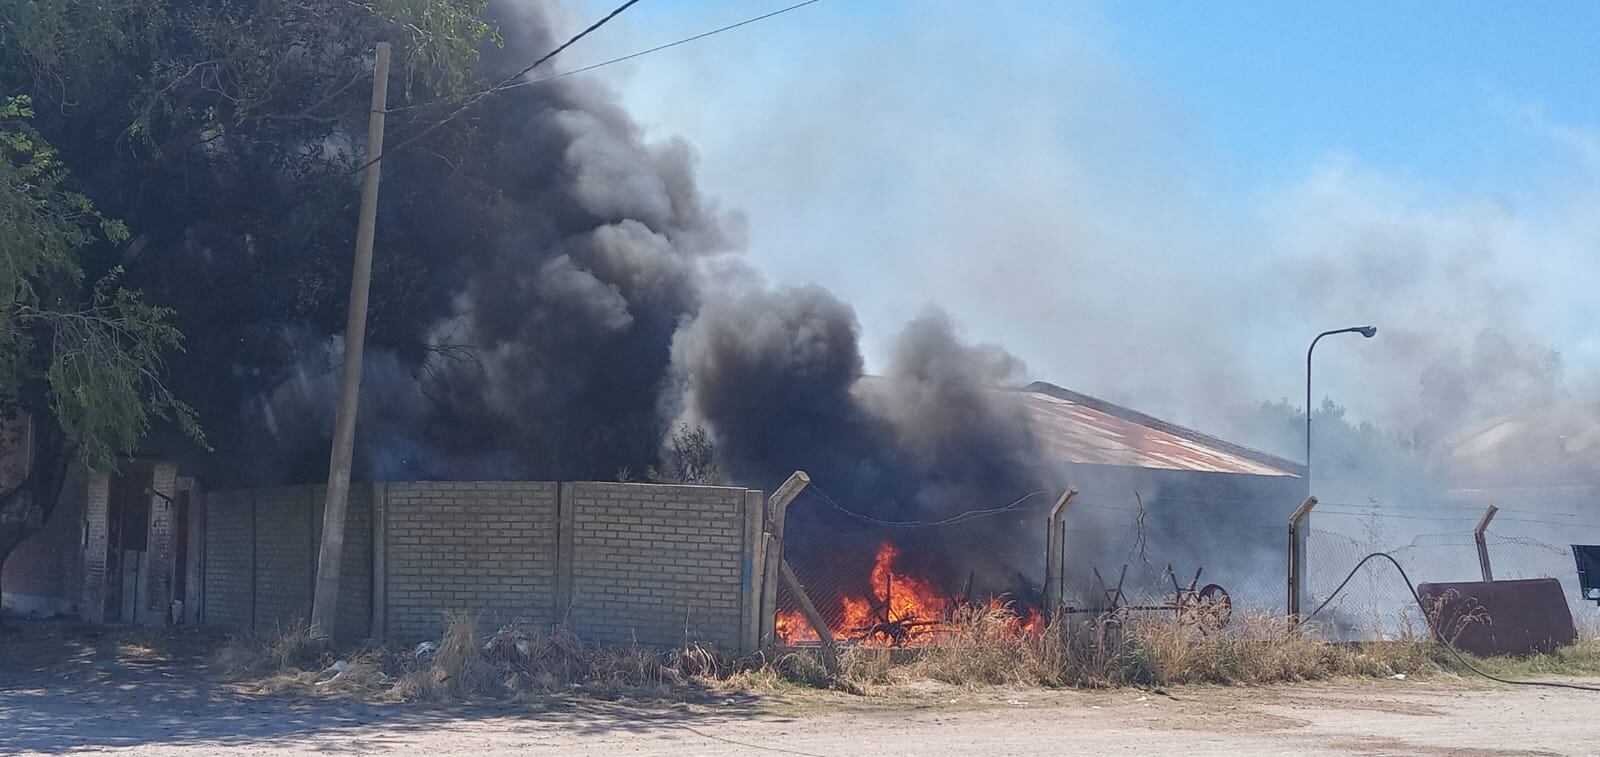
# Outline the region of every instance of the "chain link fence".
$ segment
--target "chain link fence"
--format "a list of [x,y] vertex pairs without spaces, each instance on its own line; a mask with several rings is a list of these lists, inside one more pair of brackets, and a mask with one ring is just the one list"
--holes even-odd
[[[789,507],[784,554],[834,635],[841,640],[904,644],[932,634],[951,611],[966,604],[1007,603],[1025,617],[1048,606],[1044,591],[1049,510],[1060,493],[1032,492],[1006,505],[961,513],[942,520],[895,522],[874,518],[813,484]],[[1083,491],[1064,509],[1062,601],[1066,607],[1088,613],[1114,603],[1160,613],[1172,605],[1177,592],[1217,584],[1228,594],[1234,612],[1284,613],[1287,592],[1288,516],[1299,503],[1174,496],[1145,499],[1131,491]],[[1356,565],[1374,551],[1392,554],[1415,584],[1482,580],[1473,531],[1483,511],[1456,505],[1387,505],[1326,502],[1314,509],[1307,529],[1304,613],[1317,609],[1348,576],[1349,584],[1313,619],[1310,627],[1332,640],[1366,640],[1428,633],[1422,616],[1403,578],[1385,560]],[[1502,508],[1485,537],[1495,579],[1555,578],[1561,581],[1580,634],[1600,635],[1600,607],[1581,598],[1570,544],[1600,544],[1600,517]],[[779,636],[792,641],[815,640],[793,596],[779,590]]]
[[[950,612],[964,605],[1008,604],[1027,622],[1035,622],[1048,605],[1044,592],[1049,512],[1060,492],[1032,492],[1006,505],[963,513],[941,520],[892,522],[865,515],[862,507],[830,497],[825,482],[815,482],[789,506],[785,530],[785,557],[830,630],[840,640],[899,644],[932,635]],[[1063,603],[1086,612],[1105,605],[1108,591],[1117,592],[1117,604],[1158,608],[1174,603],[1176,590],[1221,585],[1237,611],[1281,612],[1286,591],[1286,520],[1295,503],[1242,503],[1237,499],[1163,498],[1145,500],[1132,491],[1080,491],[1063,511]],[[779,588],[777,635],[792,643],[816,640],[794,596]]]
[[[1387,561],[1372,561],[1356,569],[1363,557],[1378,551],[1394,556],[1414,584],[1483,580],[1473,531],[1483,512],[1456,506],[1404,507],[1324,503],[1313,512],[1307,542],[1307,595],[1303,606],[1308,614],[1327,600],[1327,607],[1313,619],[1312,626],[1327,637],[1342,640],[1365,640],[1427,634],[1425,622],[1404,580]],[[1600,629],[1600,607],[1581,598],[1570,544],[1600,543],[1600,518],[1590,519],[1575,515],[1501,509],[1485,536],[1494,579],[1559,578],[1579,632],[1591,637]],[[1328,599],[1347,576],[1351,580],[1341,593]]]
[[[784,553],[798,580],[836,638],[846,641],[903,644],[933,634],[949,614],[964,604],[1007,603],[1022,614],[1041,605],[1046,517],[1055,497],[1045,492],[1028,493],[1007,505],[964,513],[942,520],[903,522],[881,520],[837,501],[814,482],[789,507],[786,520]],[[780,587],[777,624],[779,637],[792,643],[816,640],[793,597]]]
[[1142,498],[1131,492],[1090,491],[1084,492],[1066,509],[1063,545],[1063,600],[1068,607],[1090,609],[1105,607],[1114,596],[1119,604],[1158,607],[1171,605],[1178,590],[1202,589],[1211,583],[1224,589],[1235,612],[1281,612],[1286,594],[1287,527],[1276,525],[1296,503],[1268,503],[1227,498],[1185,497]]

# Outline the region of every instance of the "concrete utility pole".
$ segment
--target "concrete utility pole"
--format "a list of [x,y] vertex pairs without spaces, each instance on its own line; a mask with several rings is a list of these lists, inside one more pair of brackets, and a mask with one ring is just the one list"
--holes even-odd
[[383,142],[390,54],[390,43],[378,42],[376,48],[374,80],[372,89],[366,157],[340,382],[339,402],[336,414],[321,540],[310,627],[312,638],[329,638],[334,628],[340,584],[342,555],[353,451],[353,440],[362,368]]

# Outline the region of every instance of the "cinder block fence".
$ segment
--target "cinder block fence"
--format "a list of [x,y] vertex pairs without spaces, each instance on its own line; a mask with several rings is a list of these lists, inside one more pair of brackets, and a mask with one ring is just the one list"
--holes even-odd
[[[694,641],[730,651],[753,652],[757,641],[763,493],[743,488],[583,482],[416,482],[357,485],[351,488],[336,636],[349,639],[372,638],[407,643],[438,637],[446,611],[478,612],[489,625],[519,619],[537,623],[570,625],[583,640],[604,644],[630,642],[663,647]],[[268,630],[309,613],[325,497],[322,485],[214,492],[205,494],[201,621],[237,629]]]

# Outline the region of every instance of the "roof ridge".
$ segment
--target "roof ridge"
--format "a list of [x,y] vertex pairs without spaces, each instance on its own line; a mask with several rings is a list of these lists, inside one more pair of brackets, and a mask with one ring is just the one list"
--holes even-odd
[[1035,381],[1015,391],[1038,393],[1075,403],[1120,419],[1210,446],[1266,466],[1270,466],[1303,478],[1305,474],[1305,466],[1297,462],[1225,440],[1203,432],[1173,423],[1127,407],[1043,381]]

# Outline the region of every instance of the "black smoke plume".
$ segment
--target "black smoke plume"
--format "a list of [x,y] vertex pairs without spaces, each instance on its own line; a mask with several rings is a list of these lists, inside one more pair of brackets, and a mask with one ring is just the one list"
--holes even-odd
[[[896,342],[886,376],[864,379],[858,324],[850,307],[819,287],[769,289],[753,275],[725,276],[738,262],[742,220],[701,195],[694,181],[694,151],[682,141],[648,139],[606,91],[576,77],[513,91],[489,101],[476,113],[471,144],[454,163],[401,153],[386,166],[379,256],[386,240],[416,256],[413,301],[434,304],[413,354],[382,346],[384,322],[374,318],[379,347],[369,352],[358,431],[358,476],[375,479],[461,478],[610,479],[656,466],[670,433],[685,424],[703,426],[717,443],[720,467],[737,483],[772,490],[795,469],[805,469],[837,502],[876,518],[896,521],[938,518],[1039,489],[1044,479],[1021,408],[993,388],[1023,380],[1021,363],[995,347],[963,344],[949,319],[935,311],[910,323]],[[247,443],[219,447],[220,468],[253,485],[317,479],[324,473],[339,344],[329,332],[306,324],[282,335],[293,357],[283,380],[243,400],[236,426]],[[521,3],[493,7],[506,48],[487,50],[476,74],[490,82],[517,71],[529,51],[547,48],[553,42],[542,15]],[[815,501],[795,509],[846,517]]]

